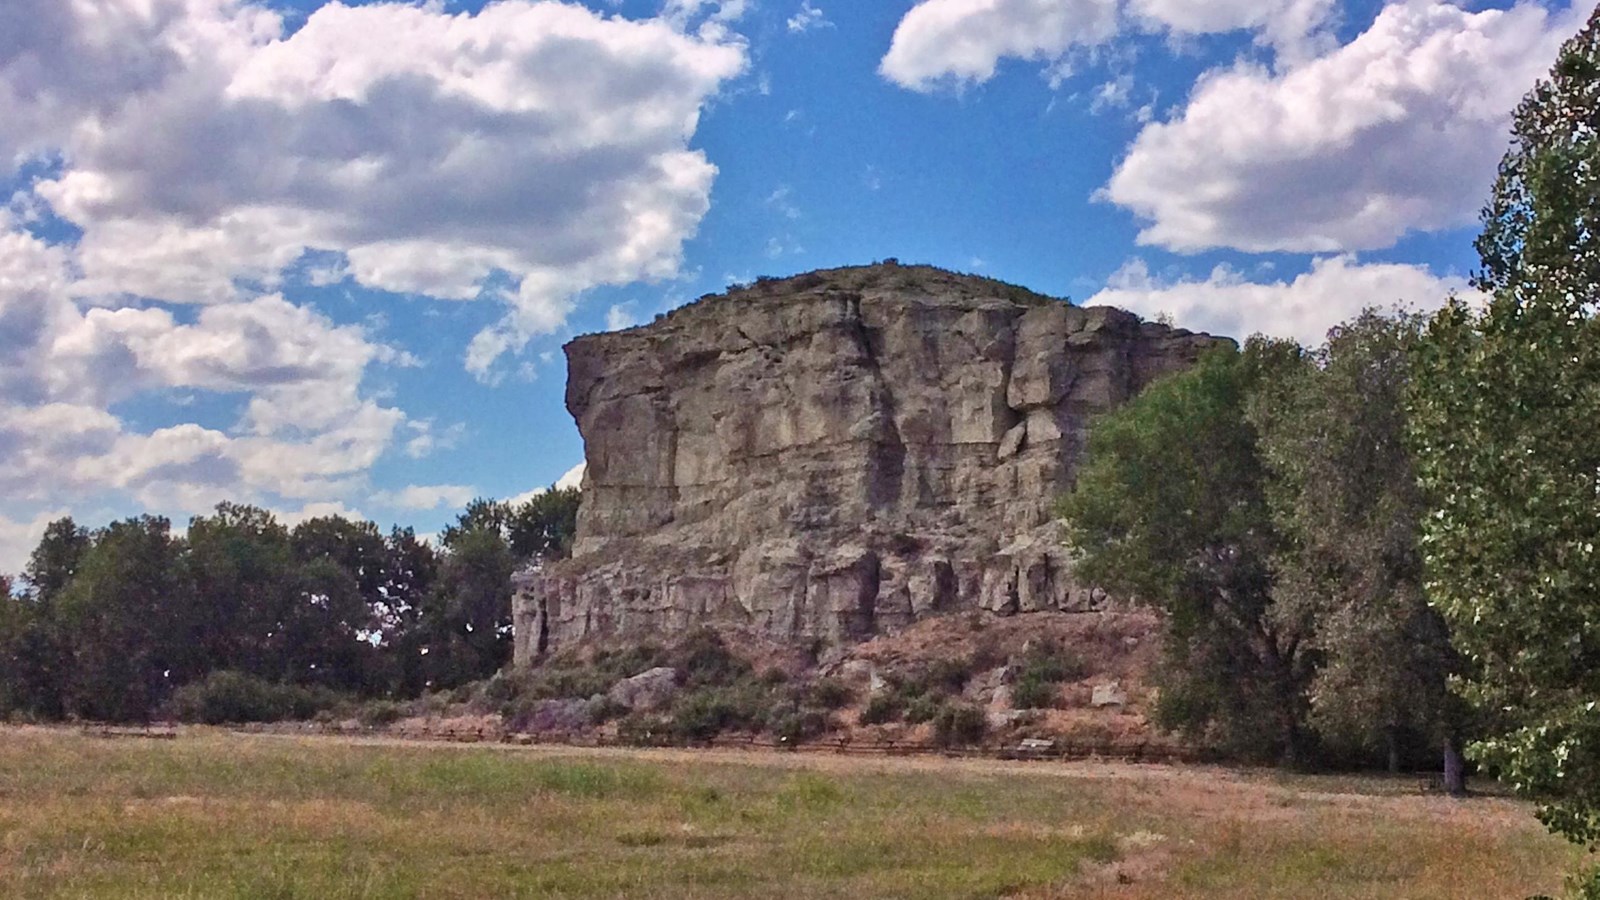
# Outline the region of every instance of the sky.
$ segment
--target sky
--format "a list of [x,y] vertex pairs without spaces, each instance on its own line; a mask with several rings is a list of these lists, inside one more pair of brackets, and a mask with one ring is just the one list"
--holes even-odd
[[336,512],[435,533],[473,497],[514,498],[576,475],[583,444],[564,407],[564,343],[579,334],[629,327],[730,283],[891,258],[995,277],[1082,304],[1106,303],[1237,338],[1259,332],[1311,342],[1366,305],[1432,308],[1469,287],[1476,219],[1508,139],[1509,114],[1595,3],[1344,0],[521,0],[351,4],[303,0],[6,0],[0,74],[0,572],[18,572],[47,522],[67,514],[90,526],[149,511],[183,525],[224,499],[265,506],[289,523]]

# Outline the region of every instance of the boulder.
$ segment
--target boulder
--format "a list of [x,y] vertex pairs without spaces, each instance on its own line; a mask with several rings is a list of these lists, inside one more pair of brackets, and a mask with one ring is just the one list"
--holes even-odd
[[669,705],[678,692],[677,670],[669,667],[657,667],[618,682],[608,691],[607,700],[633,711],[653,711]]
[[1128,694],[1121,686],[1119,682],[1112,682],[1094,686],[1092,690],[1091,705],[1096,708],[1109,707],[1125,707],[1128,701]]

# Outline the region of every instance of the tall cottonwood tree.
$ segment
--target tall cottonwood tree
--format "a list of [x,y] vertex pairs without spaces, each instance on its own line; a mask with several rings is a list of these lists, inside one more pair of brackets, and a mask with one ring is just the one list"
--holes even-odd
[[66,663],[62,689],[62,705],[67,713],[89,719],[121,721],[146,719],[176,684],[173,676],[190,654],[184,608],[173,601],[183,595],[178,577],[181,542],[172,535],[168,519],[144,516],[113,523],[95,532],[73,576],[57,598],[54,615],[61,630]]
[[1445,624],[1426,601],[1417,538],[1424,507],[1411,455],[1405,444],[1405,397],[1411,361],[1423,324],[1419,317],[1368,310],[1331,331],[1325,344],[1258,389],[1249,402],[1249,418],[1259,432],[1273,522],[1285,539],[1274,559],[1274,602],[1285,608],[1300,607],[1313,622],[1320,663],[1309,689],[1313,724],[1328,737],[1386,749],[1390,770],[1399,769],[1402,741],[1421,736],[1442,749],[1452,792],[1464,791],[1459,750],[1466,724],[1464,712],[1448,690],[1447,679],[1458,667]]
[[1599,11],[1563,49],[1549,78],[1540,82],[1515,111],[1513,137],[1485,212],[1478,286],[1491,296],[1482,312],[1455,301],[1431,320],[1417,372],[1411,429],[1422,483],[1430,506],[1422,539],[1430,597],[1454,630],[1455,643],[1470,663],[1465,695],[1503,723],[1472,751],[1528,795],[1544,798],[1539,815],[1548,826],[1578,843],[1600,844],[1600,326],[1594,317],[1600,294],[1600,15]]
[[1300,762],[1306,749],[1307,685],[1313,673],[1312,624],[1305,608],[1275,602],[1271,563],[1281,544],[1264,491],[1265,474],[1256,431],[1245,415],[1250,396],[1261,385],[1302,364],[1298,346],[1254,339],[1240,352],[1220,350],[1207,355],[1194,368],[1155,383],[1129,404],[1096,420],[1075,488],[1061,505],[1069,543],[1081,556],[1079,574],[1090,582],[1155,605],[1165,613],[1167,640],[1159,715],[1168,724],[1244,753],[1275,754],[1288,763]]

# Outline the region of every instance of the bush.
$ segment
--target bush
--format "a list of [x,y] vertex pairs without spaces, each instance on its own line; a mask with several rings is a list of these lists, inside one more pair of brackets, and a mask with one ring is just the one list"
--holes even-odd
[[890,676],[890,680],[896,692],[905,700],[932,695],[938,697],[959,693],[966,685],[972,674],[971,661],[964,659],[939,659],[921,666],[909,672]]
[[673,735],[684,742],[707,741],[728,730],[760,730],[769,719],[772,697],[758,682],[750,680],[724,687],[705,687],[683,694],[674,705],[671,715]]
[[775,738],[786,743],[797,743],[820,735],[826,732],[829,724],[827,714],[819,709],[795,707],[775,708],[769,716],[768,727]]
[[950,704],[943,707],[934,718],[935,741],[941,746],[947,747],[974,744],[980,742],[985,734],[987,725],[983,712],[977,708],[968,704]]
[[1019,664],[1018,681],[1032,680],[1052,684],[1074,679],[1082,676],[1084,669],[1081,661],[1052,641],[1041,641],[1028,649]]
[[662,648],[653,644],[641,644],[614,650],[601,650],[587,660],[574,656],[553,658],[544,665],[524,675],[499,674],[486,684],[485,695],[497,704],[503,717],[523,704],[516,704],[517,700],[585,699],[608,692],[617,682],[656,667],[668,664],[668,656]]
[[367,703],[360,707],[357,713],[357,718],[361,725],[368,728],[378,728],[390,725],[404,718],[407,713],[407,705],[393,701],[380,700]]
[[854,690],[843,681],[835,678],[824,678],[812,683],[805,691],[805,699],[809,705],[829,710],[838,709],[847,705],[854,699]]
[[334,706],[341,699],[330,690],[274,683],[238,671],[218,671],[210,674],[203,680],[185,685],[176,690],[168,702],[168,714],[179,721],[214,725],[310,719],[320,711]]
[[1058,694],[1055,683],[1030,675],[1019,680],[1013,688],[1012,697],[1012,706],[1016,709],[1042,709],[1052,707],[1056,704]]
[[624,716],[618,723],[618,739],[624,743],[635,746],[663,746],[674,742],[674,730],[673,723],[665,717],[654,714],[635,712]]
[[918,724],[935,720],[945,706],[942,699],[924,695],[913,698],[907,705],[905,711],[905,720],[911,724]]
[[886,692],[882,692],[872,696],[859,717],[860,724],[867,725],[884,724],[899,718],[903,711],[903,705],[897,696]]
[[672,651],[670,664],[678,671],[681,682],[691,688],[715,685],[728,685],[750,673],[751,668],[749,664],[732,653],[720,635],[714,629],[702,628],[689,635]]

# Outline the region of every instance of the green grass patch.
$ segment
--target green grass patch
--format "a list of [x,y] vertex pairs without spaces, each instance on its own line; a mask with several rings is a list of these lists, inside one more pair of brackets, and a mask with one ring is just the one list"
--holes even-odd
[[[1539,830],[1525,809],[1501,798],[1462,804],[1379,793],[1354,801],[1319,798],[1314,780],[1287,787],[1266,776],[1241,786],[1208,772],[1086,775],[1052,766],[756,755],[633,754],[351,743],[202,732],[171,741],[104,740],[68,731],[0,730],[0,896],[98,898],[306,898],[637,897],[936,898],[1093,896],[1115,866],[1139,873],[1118,897],[1398,897],[1520,896],[1555,889],[1574,854]],[[1238,806],[1257,815],[1218,819],[1216,810]],[[1305,795],[1307,802],[1280,804],[1278,798]]]

